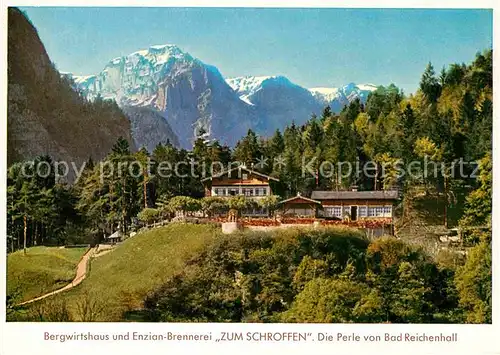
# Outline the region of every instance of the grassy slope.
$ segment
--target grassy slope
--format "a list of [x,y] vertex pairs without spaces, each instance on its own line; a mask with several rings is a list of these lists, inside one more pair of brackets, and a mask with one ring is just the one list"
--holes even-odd
[[106,307],[102,315],[97,318],[103,321],[117,321],[121,319],[123,312],[134,309],[141,308],[143,300],[147,293],[162,284],[167,278],[181,270],[186,260],[197,252],[203,244],[219,235],[219,229],[209,225],[189,225],[176,224],[154,229],[137,235],[127,240],[113,251],[93,260],[91,264],[90,275],[81,285],[59,296],[66,300],[74,318],[78,319],[76,304],[85,298],[91,297],[92,302],[97,302]]
[[86,250],[85,248],[71,248],[45,247],[42,246],[29,248],[25,257],[22,250],[8,255],[7,260],[7,294],[20,292],[18,301],[24,301],[46,293],[64,286],[74,278],[76,271],[76,265]]

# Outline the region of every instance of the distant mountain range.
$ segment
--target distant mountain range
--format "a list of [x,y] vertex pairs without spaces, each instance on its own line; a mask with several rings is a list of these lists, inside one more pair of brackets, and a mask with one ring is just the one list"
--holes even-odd
[[[190,148],[195,137],[203,130],[209,138],[214,138],[231,146],[251,128],[261,135],[271,135],[277,128],[281,129],[293,121],[300,125],[310,118],[312,113],[320,114],[323,108],[328,104],[333,111],[338,112],[351,101],[358,98],[365,103],[369,93],[376,89],[376,85],[351,83],[341,88],[317,88],[307,89],[293,83],[284,76],[249,76],[225,79],[216,67],[206,64],[175,46],[167,44],[150,47],[110,61],[99,74],[87,76],[75,76],[69,73],[64,73],[73,79],[75,88],[92,101],[99,96],[104,99],[114,99],[129,117],[133,111],[132,126],[132,135],[137,146],[153,147],[158,141],[168,141],[186,148]],[[143,126],[138,118],[147,119],[148,124]],[[155,135],[147,134],[151,127],[155,127]],[[130,110],[131,107],[141,107],[140,116],[136,110]]]

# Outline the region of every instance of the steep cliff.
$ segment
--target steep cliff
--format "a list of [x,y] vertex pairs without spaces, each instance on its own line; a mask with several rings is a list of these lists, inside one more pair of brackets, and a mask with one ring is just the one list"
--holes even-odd
[[19,9],[9,7],[8,14],[8,104],[7,123],[8,163],[33,158],[38,155],[47,154],[56,159],[78,164],[92,157],[95,161],[105,156],[119,137],[125,137],[134,148],[131,133],[130,121],[113,101],[99,100],[91,102],[73,90],[67,77],[62,77],[51,62],[35,28]]
[[152,152],[158,143],[164,143],[168,142],[177,147],[180,145],[177,137],[167,122],[161,114],[155,110],[149,107],[136,107],[129,106],[121,108],[129,119],[131,124],[132,136],[136,147],[145,147],[148,151]]
[[[137,51],[126,56],[114,58],[106,64],[103,70],[96,75],[82,76],[73,76],[67,73],[74,81],[76,90],[91,101],[97,97],[115,99],[121,107],[128,111],[127,107],[147,107],[156,111],[162,115],[177,137],[181,146],[189,149],[201,128],[211,137],[219,139],[223,143],[232,145],[251,128],[255,128],[259,118],[257,110],[241,100],[234,90],[228,85],[218,69],[195,58],[175,45],[166,44],[152,46],[147,49]],[[143,125],[133,125],[133,130],[141,130]],[[138,136],[143,136],[144,132],[137,132]]]

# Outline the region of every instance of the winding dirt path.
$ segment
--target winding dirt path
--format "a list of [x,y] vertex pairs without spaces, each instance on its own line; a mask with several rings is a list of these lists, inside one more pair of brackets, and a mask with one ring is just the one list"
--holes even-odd
[[17,306],[25,305],[31,303],[38,301],[51,296],[68,290],[80,284],[86,277],[87,266],[89,261],[95,253],[96,248],[91,248],[83,255],[79,262],[77,266],[76,273],[75,277],[72,282],[65,286],[59,289],[55,290],[43,295],[21,303],[17,304]]

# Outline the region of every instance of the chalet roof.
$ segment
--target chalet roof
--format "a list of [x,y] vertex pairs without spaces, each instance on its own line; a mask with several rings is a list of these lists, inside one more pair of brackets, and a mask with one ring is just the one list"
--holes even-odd
[[312,199],[319,200],[349,200],[353,199],[366,200],[396,200],[400,197],[397,190],[381,190],[379,191],[313,191],[311,197]]
[[107,239],[113,239],[120,238],[121,236],[119,231],[115,231],[114,233],[110,235],[105,237]]
[[305,197],[299,194],[297,196],[284,200],[278,203],[281,204],[285,204],[283,203],[291,202],[298,199],[307,201],[313,203],[317,204],[321,204],[321,202],[316,200],[314,200],[310,198]]
[[248,168],[244,166],[239,166],[228,169],[213,175],[209,177],[207,177],[201,180],[203,182],[210,180],[214,178],[218,178],[231,173],[232,172],[236,170],[242,170],[255,175],[260,176],[269,180],[279,181],[279,179],[272,177],[267,175]]

